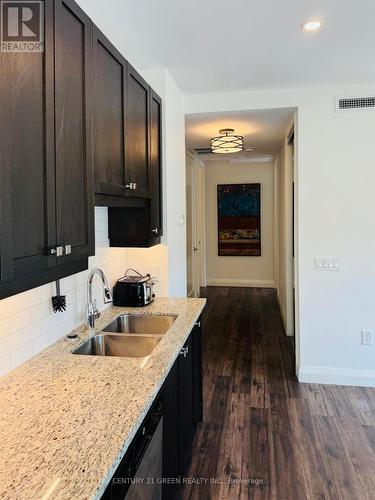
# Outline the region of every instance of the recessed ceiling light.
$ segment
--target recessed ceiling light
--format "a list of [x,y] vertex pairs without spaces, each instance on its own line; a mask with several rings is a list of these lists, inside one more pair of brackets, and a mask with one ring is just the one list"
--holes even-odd
[[301,26],[302,29],[307,32],[316,31],[322,28],[324,23],[322,20],[312,20],[310,21],[304,22]]

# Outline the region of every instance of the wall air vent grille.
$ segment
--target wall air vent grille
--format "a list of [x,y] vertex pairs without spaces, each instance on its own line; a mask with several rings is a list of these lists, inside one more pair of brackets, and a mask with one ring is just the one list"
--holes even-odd
[[336,99],[336,110],[339,111],[367,109],[375,108],[375,97],[341,97]]
[[202,155],[211,154],[212,152],[211,148],[209,147],[196,147],[198,148],[194,148],[194,150],[193,150],[195,154]]

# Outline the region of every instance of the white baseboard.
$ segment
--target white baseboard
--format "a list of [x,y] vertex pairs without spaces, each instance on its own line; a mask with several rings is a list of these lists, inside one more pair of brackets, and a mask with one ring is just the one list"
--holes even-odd
[[272,280],[257,280],[235,279],[215,279],[207,278],[207,286],[213,286],[236,287],[240,287],[271,288],[275,288],[275,282]]
[[334,368],[331,367],[303,365],[297,368],[297,375],[299,382],[308,383],[343,385],[369,387],[375,387],[375,370],[371,369],[356,369]]

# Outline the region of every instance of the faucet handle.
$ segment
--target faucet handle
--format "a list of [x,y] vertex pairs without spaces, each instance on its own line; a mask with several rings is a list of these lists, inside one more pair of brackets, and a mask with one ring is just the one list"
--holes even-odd
[[101,314],[97,306],[97,302],[95,298],[93,301],[93,314],[95,319],[98,319],[99,318]]

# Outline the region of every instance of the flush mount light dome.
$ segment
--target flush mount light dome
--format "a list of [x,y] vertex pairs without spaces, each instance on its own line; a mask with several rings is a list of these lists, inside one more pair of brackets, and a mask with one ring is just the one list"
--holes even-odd
[[312,20],[304,22],[301,26],[302,30],[309,32],[317,31],[318,30],[322,28],[324,23],[322,20],[314,19],[316,20]]
[[234,135],[234,129],[227,128],[219,130],[219,136],[212,138],[210,142],[211,148],[212,153],[234,153],[242,151],[244,148],[244,144],[243,137],[239,135]]

